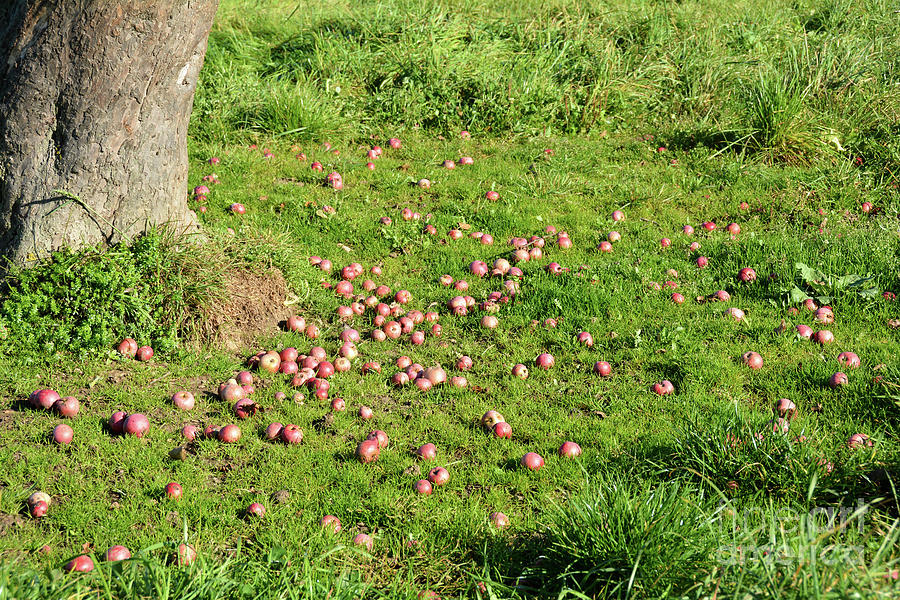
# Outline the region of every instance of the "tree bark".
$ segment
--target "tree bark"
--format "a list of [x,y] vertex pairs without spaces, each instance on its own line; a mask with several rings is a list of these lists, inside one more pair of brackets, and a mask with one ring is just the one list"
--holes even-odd
[[197,230],[197,216],[187,207],[187,129],[195,90],[218,0],[0,0],[0,252],[19,264],[30,264],[63,247],[117,243],[160,223],[172,223],[182,231]]

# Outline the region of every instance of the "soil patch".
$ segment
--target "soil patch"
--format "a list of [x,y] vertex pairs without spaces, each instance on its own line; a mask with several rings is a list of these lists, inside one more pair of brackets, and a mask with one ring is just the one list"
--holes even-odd
[[17,423],[20,413],[17,411],[9,409],[2,409],[0,412],[0,429],[14,429],[17,427]]
[[23,526],[25,522],[24,518],[21,515],[0,513],[0,536],[5,536],[11,533],[15,528]]
[[226,300],[224,304],[213,307],[205,325],[205,337],[214,344],[222,347],[231,352],[238,352],[253,346],[258,337],[272,333],[279,328],[279,323],[287,319],[291,312],[285,305],[287,284],[279,270],[271,269],[264,272],[254,272],[242,270],[229,274],[225,287],[226,291]]

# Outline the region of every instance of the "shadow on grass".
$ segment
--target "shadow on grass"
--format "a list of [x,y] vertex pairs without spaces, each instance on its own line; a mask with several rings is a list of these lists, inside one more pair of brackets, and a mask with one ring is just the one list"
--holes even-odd
[[706,148],[717,151],[725,151],[732,149],[739,151],[744,148],[742,141],[744,136],[736,132],[731,132],[700,128],[686,130],[676,130],[670,135],[660,140],[664,146],[670,150],[681,151],[688,151],[700,147]]

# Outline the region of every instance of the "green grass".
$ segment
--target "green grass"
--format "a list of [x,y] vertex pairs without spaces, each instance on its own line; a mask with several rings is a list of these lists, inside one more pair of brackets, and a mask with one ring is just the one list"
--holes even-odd
[[122,243],[112,248],[95,248],[78,252],[59,252],[37,269],[11,268],[5,277],[0,317],[17,349],[47,355],[107,356],[123,337],[130,336],[165,353],[174,352],[178,342],[197,337],[208,314],[204,308],[226,300],[220,283],[230,265],[225,253],[211,245],[200,245],[196,239],[176,239],[172,229],[163,227],[149,232],[130,245]]
[[[886,3],[635,2],[631,3],[381,2],[355,5],[229,0],[220,7],[196,101],[189,142],[192,187],[214,171],[219,179],[205,202],[206,245],[181,245],[157,232],[131,246],[61,255],[38,269],[8,277],[2,296],[0,363],[0,597],[410,597],[431,589],[443,597],[790,598],[894,597],[897,584],[884,575],[897,568],[899,357],[900,305],[880,294],[900,291],[897,17]],[[206,319],[227,301],[221,278],[232,268],[282,271],[296,312],[323,329],[317,344],[336,353],[340,301],[321,285],[354,260],[383,270],[373,281],[412,292],[411,309],[439,311],[443,333],[416,347],[407,339],[374,343],[368,314],[351,322],[365,337],[351,371],[333,377],[332,390],[349,408],[327,420],[328,401],[275,401],[275,392],[294,393],[284,376],[257,376],[255,397],[265,410],[242,425],[240,443],[197,442],[183,462],[168,459],[183,426],[233,423],[231,407],[211,394],[258,350],[313,345],[302,335],[279,332],[233,354],[212,346],[195,347]],[[502,279],[472,277],[469,262],[509,256],[508,238],[543,233],[549,224],[570,234],[574,247],[562,251],[548,235],[544,260],[524,263],[520,294],[499,309],[497,331],[480,328],[480,311],[454,318],[445,306],[456,292],[437,283],[443,273],[467,281],[477,302],[503,287]],[[463,353],[476,360],[466,389],[394,389],[389,382],[399,355],[449,369]],[[25,406],[30,391],[46,386],[82,401],[72,446],[60,449],[46,439],[59,418]],[[800,300],[826,296],[836,315],[833,345],[823,348],[794,334],[793,325],[817,325]],[[138,558],[85,576],[62,575],[62,564],[84,551],[99,558],[112,543],[129,546]],[[428,471],[411,454],[423,442],[434,442],[451,481],[428,498],[415,495],[413,484]],[[148,414],[153,425],[142,440],[110,436],[103,423],[117,409]],[[352,458],[356,444],[377,427],[392,439],[375,464],[361,465]],[[158,349],[150,364],[123,360],[110,350],[127,334]],[[297,448],[267,442],[261,432],[272,421],[299,424],[305,439]],[[771,434],[772,405],[782,396],[794,400],[799,410],[787,436]],[[826,386],[841,350],[854,350],[863,362],[840,390]],[[513,427],[512,440],[492,440],[477,424],[488,409],[499,410]],[[23,502],[36,489],[54,497],[47,518],[30,520]],[[170,564],[178,541],[192,543],[203,558],[194,568]],[[493,246],[446,236],[462,222],[495,238]],[[182,388],[198,396],[193,412],[177,413],[168,398]],[[326,188],[312,161],[343,174],[343,191]],[[574,462],[555,455],[563,440],[579,442],[585,454]],[[530,450],[547,459],[541,472],[526,472],[517,463]],[[680,306],[650,284],[674,281],[687,300]],[[875,439],[874,448],[851,451],[844,443],[856,431]],[[335,537],[318,526],[325,513],[339,516],[345,529]],[[372,554],[352,548],[351,538],[362,531],[376,538]],[[751,372],[739,359],[749,349],[763,354],[765,367]],[[657,398],[649,389],[662,378],[674,382],[675,395]],[[183,484],[184,499],[168,501],[161,490],[169,480]],[[497,532],[487,518],[495,510],[510,515],[511,528]],[[367,148],[376,143],[386,148],[372,172],[365,167]],[[308,263],[311,254],[334,261],[335,274],[326,275]],[[609,255],[595,249],[612,229],[623,235]],[[826,520],[823,510],[851,512],[866,507],[860,519]],[[472,155],[476,164],[447,171],[440,162]],[[550,372],[532,366],[543,350],[557,357]],[[760,275],[754,284],[739,283],[736,272],[749,265]],[[243,515],[254,500],[269,509],[261,521]],[[728,303],[696,301],[722,288],[732,295]],[[614,365],[609,379],[590,373],[597,359]],[[722,317],[732,305],[747,312],[743,324]],[[519,361],[532,371],[524,382],[509,375]],[[381,362],[382,374],[359,375],[368,360]],[[355,416],[363,403],[376,412],[369,424]],[[594,335],[593,349],[576,343],[580,330]],[[558,276],[544,270],[553,260],[569,270]],[[422,214],[421,221],[403,221],[406,206]],[[242,218],[227,210],[234,201],[248,207]],[[284,504],[270,500],[282,488],[292,492]],[[742,228],[733,239],[724,229],[732,221]],[[626,221],[612,223],[614,209],[625,210]]]

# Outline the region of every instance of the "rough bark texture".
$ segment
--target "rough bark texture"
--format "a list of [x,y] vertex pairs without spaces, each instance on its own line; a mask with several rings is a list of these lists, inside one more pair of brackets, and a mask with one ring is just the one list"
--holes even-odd
[[21,264],[28,264],[59,248],[117,242],[145,230],[147,226],[170,222],[185,231],[197,229],[196,215],[187,208],[187,163],[186,133],[195,90],[218,0],[0,0],[0,252]]

